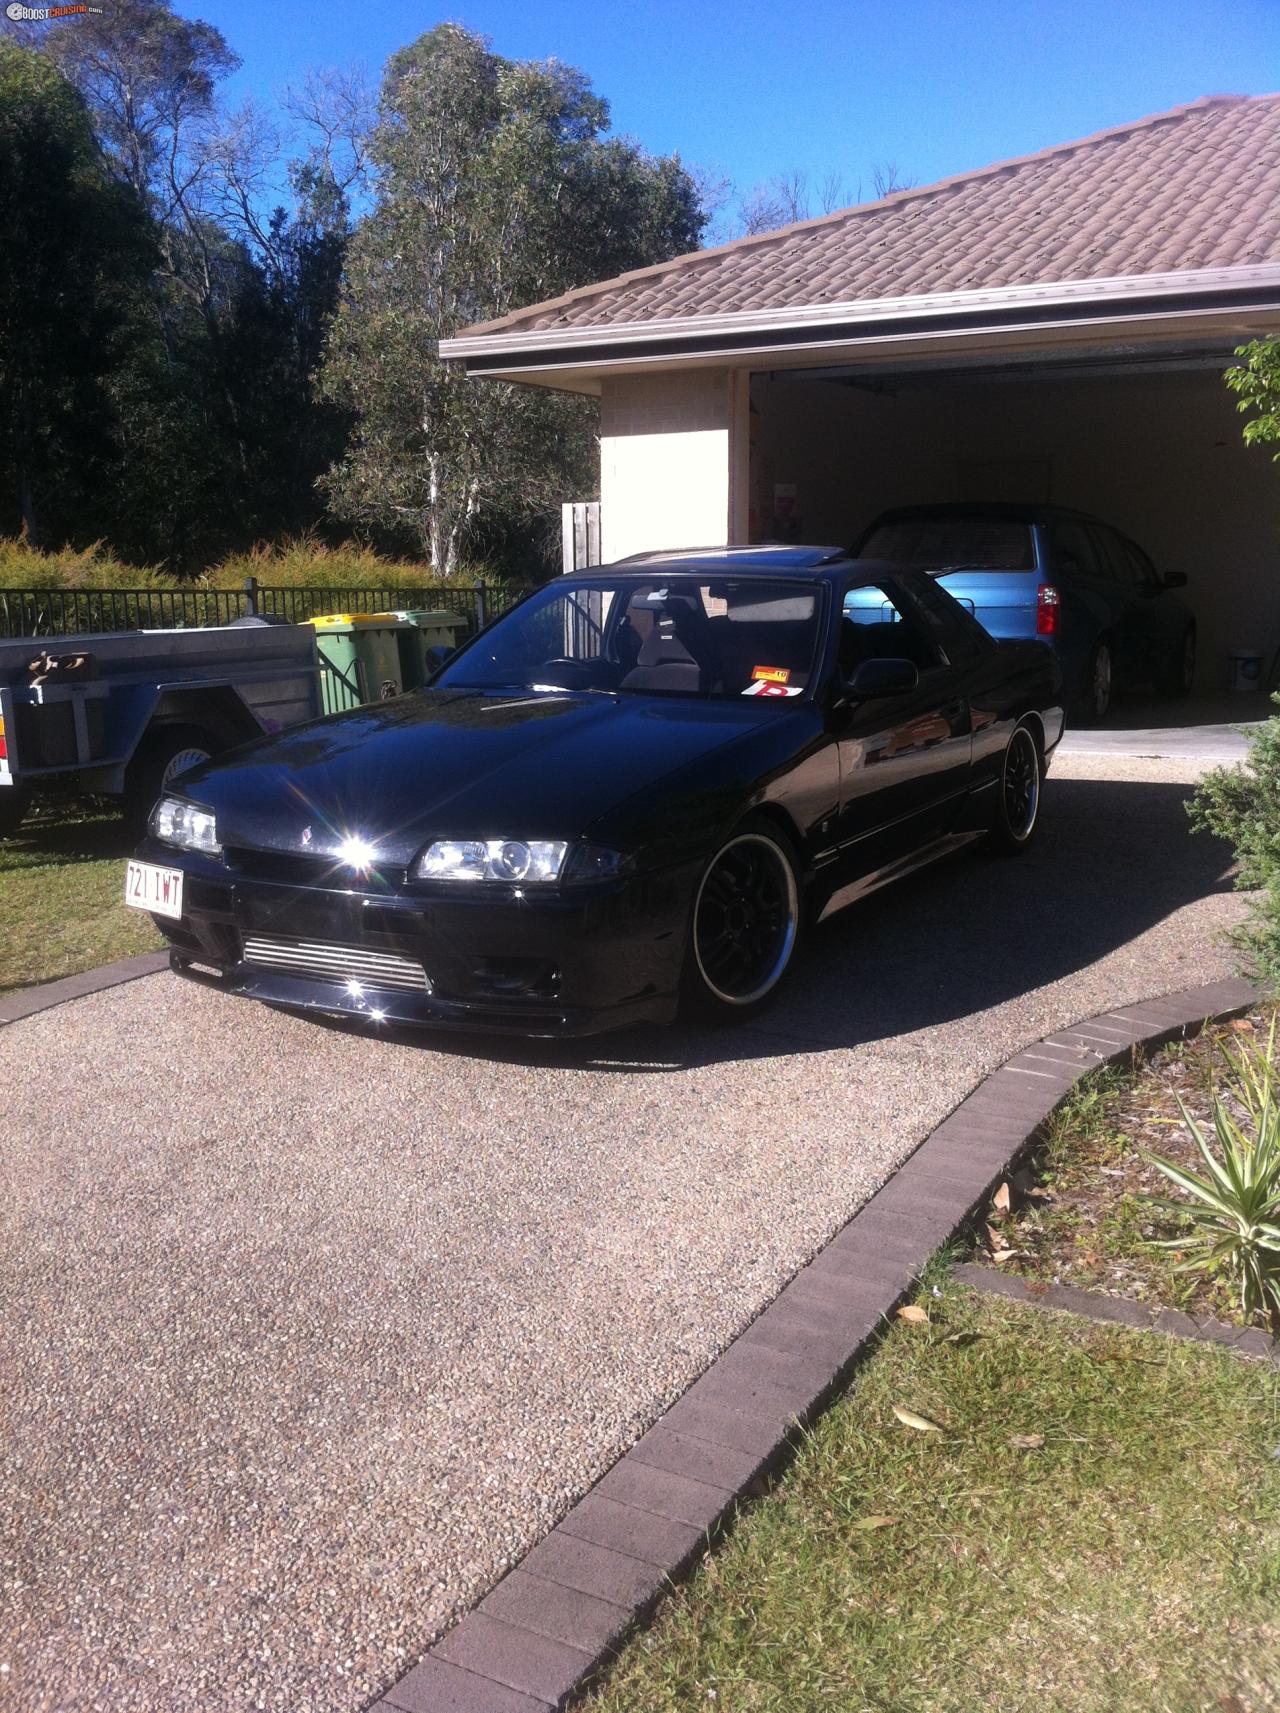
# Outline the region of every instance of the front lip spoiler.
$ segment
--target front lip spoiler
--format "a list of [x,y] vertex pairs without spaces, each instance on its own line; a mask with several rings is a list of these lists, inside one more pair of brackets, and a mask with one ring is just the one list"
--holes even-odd
[[365,986],[359,996],[336,984],[239,963],[220,970],[207,959],[170,951],[170,966],[174,973],[199,984],[308,1015],[359,1024],[381,1033],[407,1028],[463,1034],[496,1034],[534,1038],[570,1038],[588,1036],[642,1023],[675,1021],[677,995],[648,993],[596,1011],[544,1001],[517,1003],[456,1001],[422,993]]

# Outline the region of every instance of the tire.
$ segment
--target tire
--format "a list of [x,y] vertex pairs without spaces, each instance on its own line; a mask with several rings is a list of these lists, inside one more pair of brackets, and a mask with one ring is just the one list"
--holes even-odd
[[0,838],[9,837],[18,831],[31,805],[30,793],[23,784],[12,784],[0,789]]
[[193,726],[171,725],[154,728],[145,735],[127,771],[124,806],[126,819],[139,837],[145,831],[151,810],[167,786],[186,769],[210,758],[223,746],[209,733]]
[[1110,639],[1101,637],[1091,653],[1079,696],[1080,713],[1084,718],[1096,722],[1104,719],[1111,706],[1114,668]]
[[1022,723],[1015,729],[1006,748],[997,789],[997,800],[990,836],[991,847],[1005,854],[1019,854],[1027,849],[1034,839],[1039,823],[1039,812],[1044,776],[1044,767],[1040,744],[1030,723]]
[[683,980],[682,1006],[687,1015],[718,1023],[741,1022],[757,1015],[772,999],[793,964],[802,936],[802,901],[797,859],[789,839],[766,817],[752,816],[743,821],[721,844],[706,865],[698,885],[691,914]]
[[1197,637],[1195,624],[1188,624],[1183,632],[1166,668],[1159,685],[1161,694],[1174,699],[1183,699],[1191,694],[1194,682]]

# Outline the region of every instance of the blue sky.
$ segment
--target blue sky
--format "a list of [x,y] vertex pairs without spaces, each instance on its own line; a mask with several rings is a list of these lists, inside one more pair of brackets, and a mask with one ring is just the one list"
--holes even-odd
[[269,101],[309,67],[362,62],[375,75],[390,52],[447,17],[490,36],[497,51],[514,58],[559,58],[583,68],[612,106],[614,126],[658,153],[678,151],[687,161],[725,173],[743,190],[781,170],[806,168],[814,182],[834,172],[868,193],[873,164],[893,161],[901,176],[921,183],[1064,140],[1211,93],[1280,90],[1280,0],[837,0],[791,5],[658,0],[627,6],[581,0],[456,0],[446,9],[413,0],[175,0],[178,11],[216,23],[245,62],[227,92]]

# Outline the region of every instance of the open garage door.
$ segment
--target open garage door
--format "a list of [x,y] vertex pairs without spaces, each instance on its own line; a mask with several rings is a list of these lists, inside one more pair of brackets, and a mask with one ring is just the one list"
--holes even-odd
[[1270,666],[1280,645],[1280,472],[1262,451],[1242,446],[1240,417],[1221,377],[1232,356],[1229,347],[1183,354],[1107,353],[1012,366],[857,368],[758,373],[751,378],[750,495],[753,539],[788,538],[850,544],[878,512],[890,507],[965,500],[1049,502],[1093,513],[1142,544],[1161,572],[1184,571],[1201,638],[1197,694],[1227,690],[1234,651],[1255,649]]

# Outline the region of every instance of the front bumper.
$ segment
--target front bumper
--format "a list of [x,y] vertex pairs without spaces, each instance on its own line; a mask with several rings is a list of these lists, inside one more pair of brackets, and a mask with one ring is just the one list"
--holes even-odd
[[[215,861],[147,839],[136,855],[183,871],[183,919],[152,918],[168,942],[174,971],[195,980],[290,1009],[387,1028],[402,1026],[543,1036],[582,1036],[643,1021],[669,1022],[675,1016],[688,920],[698,869],[693,864],[570,892],[539,895],[507,888],[449,889],[412,886],[307,884],[235,872]],[[422,986],[381,985],[376,972],[351,980],[258,962],[264,940],[276,947],[320,947],[410,960],[425,972]]]

